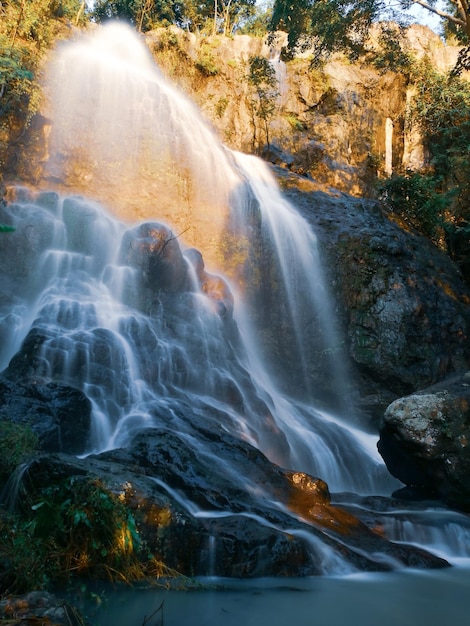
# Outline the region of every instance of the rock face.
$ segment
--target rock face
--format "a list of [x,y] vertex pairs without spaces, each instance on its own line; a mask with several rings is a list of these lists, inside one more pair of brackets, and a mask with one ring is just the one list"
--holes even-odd
[[65,451],[74,454],[82,454],[87,448],[91,422],[91,403],[84,393],[74,388],[34,376],[34,372],[39,366],[41,346],[48,337],[47,333],[33,328],[27,336],[21,348],[11,361],[0,377],[0,420],[9,420],[16,423],[30,426],[38,438],[42,450],[50,452]]
[[391,473],[408,486],[440,498],[451,506],[470,511],[470,373],[467,372],[393,402],[386,410],[380,432],[379,451],[383,457]]
[[[311,70],[308,52],[286,63],[280,60],[280,51],[287,37],[283,34],[271,49],[262,38],[238,35],[229,38],[220,36],[200,38],[172,27],[146,33],[146,42],[162,71],[196,102],[225,145],[246,152],[260,152],[269,143],[291,154],[287,165],[295,172],[355,195],[370,191],[370,184],[378,172],[388,174],[399,167],[415,169],[423,166],[424,156],[419,133],[405,129],[405,110],[411,95],[402,75],[391,72],[383,73],[364,65],[346,63],[336,57],[320,71]],[[47,144],[52,122],[44,111],[34,117],[27,134],[16,130],[4,157],[6,174],[36,185],[45,178],[44,165],[49,157]],[[264,121],[256,117],[257,91],[248,83],[249,59],[254,56],[269,58],[277,81],[273,115],[268,121],[269,141],[265,129]],[[407,32],[407,46],[419,58],[428,57],[433,64],[443,70],[449,69],[455,62],[459,48],[444,45],[440,38],[428,28],[414,25]],[[83,192],[88,182],[85,175],[82,180],[73,178],[73,189]],[[146,199],[144,195],[139,202],[139,210],[143,212]],[[48,178],[46,185],[67,182]],[[125,198],[122,205],[135,205],[130,198]],[[110,191],[94,189],[95,195]],[[136,184],[128,190],[135,196]],[[151,215],[145,208],[147,218]]]
[[307,220],[313,225],[321,246],[327,274],[337,305],[337,313],[346,337],[347,351],[351,358],[351,370],[365,402],[381,395],[383,408],[399,396],[430,385],[454,373],[467,369],[470,362],[469,338],[470,332],[470,292],[454,262],[422,236],[404,229],[383,213],[376,203],[328,190],[305,180],[301,181],[279,169],[280,181],[286,195]]
[[[377,172],[388,173],[400,166],[413,169],[422,166],[424,157],[419,137],[414,130],[405,130],[405,109],[411,94],[402,75],[391,72],[383,73],[365,65],[347,63],[335,57],[320,71],[310,68],[309,51],[288,62],[280,61],[280,50],[286,43],[286,34],[280,33],[276,44],[270,48],[263,39],[249,36],[209,37],[202,42],[193,35],[174,30],[158,30],[147,35],[147,42],[163,72],[191,96],[218,131],[223,142],[232,148],[246,152],[261,151],[267,142],[290,154],[288,162],[281,160],[295,173],[309,175],[317,181],[358,196],[369,190],[371,181]],[[273,116],[269,121],[269,143],[262,123],[254,111],[257,95],[248,81],[250,57],[258,55],[270,59],[277,82]],[[457,58],[458,48],[444,45],[441,39],[427,27],[414,25],[407,30],[407,47],[419,58],[428,57],[434,65],[444,71],[452,67]]]
[[[81,459],[66,455],[47,455],[33,460],[28,468],[26,484],[33,490],[53,485],[70,478],[97,480],[123,500],[134,516],[138,532],[146,547],[143,559],[150,553],[170,567],[187,576],[204,575],[233,577],[296,576],[352,571],[382,571],[399,566],[444,567],[446,562],[418,548],[394,544],[350,513],[331,503],[328,489],[324,482],[300,472],[286,472],[271,463],[255,448],[216,429],[208,430],[204,426],[199,433],[203,446],[196,448],[181,435],[159,429],[150,429],[137,435],[128,447]],[[229,459],[237,470],[232,479],[213,471],[213,455]],[[258,484],[258,494],[253,494],[249,487]]]

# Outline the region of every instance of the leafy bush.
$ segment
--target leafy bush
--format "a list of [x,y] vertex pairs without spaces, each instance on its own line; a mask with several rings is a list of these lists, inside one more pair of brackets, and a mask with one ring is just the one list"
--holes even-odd
[[5,38],[0,35],[0,116],[23,109],[27,103],[29,94],[32,90],[33,85],[32,81],[34,76],[29,60],[29,55],[23,50],[7,47]]
[[440,181],[434,175],[408,172],[403,175],[395,175],[380,184],[379,190],[381,199],[385,208],[404,219],[407,223],[427,236],[436,243],[440,243],[442,239],[445,209],[449,201],[449,194],[440,191]]
[[418,126],[421,130],[425,145],[430,157],[430,164],[438,184],[448,193],[447,220],[448,224],[470,219],[470,172],[468,165],[470,158],[470,84],[452,75],[441,74],[424,62],[417,70],[414,80],[417,92],[410,112],[410,122]]
[[469,266],[470,249],[463,253],[462,240],[468,241],[466,237],[470,223],[470,170],[468,166],[470,159],[470,85],[453,73],[443,74],[437,72],[427,61],[410,66],[410,76],[415,92],[407,117],[407,125],[420,130],[428,160],[426,171],[397,175],[380,184],[380,194],[385,206],[447,250],[461,268],[465,277],[470,277],[468,270],[463,269]]
[[[38,448],[38,439],[29,426],[22,425],[7,421],[0,421],[0,486],[5,482],[19,465],[27,460]],[[0,231],[2,230],[2,225],[0,225]],[[4,228],[11,229],[11,227],[3,227]]]
[[195,65],[198,70],[205,76],[214,76],[219,73],[219,69],[216,64],[214,57],[211,52],[208,46],[201,45],[200,51],[197,59]]
[[133,515],[120,498],[112,493],[97,480],[72,477],[41,490],[24,501],[21,512],[14,515],[3,512],[0,516],[0,591],[20,592],[33,589],[44,589],[53,583],[70,581],[73,576],[83,575],[114,580],[135,580],[143,577],[149,564],[155,569],[152,557],[146,565],[139,559],[142,546]]

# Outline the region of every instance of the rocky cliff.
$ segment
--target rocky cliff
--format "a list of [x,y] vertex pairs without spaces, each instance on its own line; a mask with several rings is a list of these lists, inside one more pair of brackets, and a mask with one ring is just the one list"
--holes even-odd
[[[379,397],[379,406],[400,395],[431,384],[468,365],[469,294],[456,267],[427,240],[396,225],[375,203],[359,199],[372,194],[377,175],[385,176],[400,167],[420,168],[425,158],[419,136],[413,129],[405,129],[405,110],[412,95],[403,76],[392,72],[380,73],[369,66],[353,65],[336,56],[320,71],[311,69],[307,53],[286,63],[280,60],[283,37],[270,48],[262,38],[244,36],[224,37],[200,37],[171,28],[148,33],[144,40],[163,73],[195,102],[214,131],[230,149],[260,153],[279,166],[277,173],[286,194],[315,228],[320,239],[351,364],[362,397]],[[10,144],[3,176],[41,187],[91,194],[126,220],[163,219],[175,226],[187,245],[203,248],[206,261],[229,254],[239,259],[241,241],[223,241],[217,252],[209,251],[206,243],[220,238],[220,224],[215,224],[210,207],[202,197],[200,216],[188,202],[189,186],[169,169],[157,177],[151,167],[143,168],[141,181],[125,175],[112,180],[109,172],[95,174],[95,163],[74,160],[58,177],[45,170],[51,148],[49,139],[53,128],[47,106],[26,131]],[[435,66],[446,69],[454,65],[458,50],[444,45],[438,36],[424,26],[413,26],[407,31],[408,47],[418,58],[427,56]],[[256,115],[256,90],[248,79],[249,59],[257,56],[268,59],[277,79],[272,114],[265,121]],[[265,346],[291,389],[295,387],[299,364],[289,347],[289,334],[273,336],[269,316],[260,322]],[[322,360],[312,344],[307,369],[313,381],[322,378]],[[167,199],[162,192],[163,181],[169,191]]]
[[[320,70],[311,69],[308,51],[288,62],[281,61],[280,54],[287,37],[281,33],[271,48],[263,39],[246,36],[197,38],[190,34],[167,30],[149,33],[147,42],[163,72],[191,96],[217,131],[223,142],[233,149],[260,153],[266,150],[267,137],[262,121],[252,112],[257,95],[248,80],[250,57],[260,55],[270,60],[277,82],[277,97],[268,124],[269,139],[274,150],[268,151],[268,157],[279,164],[285,164],[293,171],[354,195],[371,194],[371,183],[377,175],[384,176],[399,168],[417,169],[423,165],[425,158],[419,136],[415,129],[405,129],[405,111],[412,94],[402,74],[391,72],[380,72],[365,64],[352,64],[340,56],[336,56]],[[407,31],[405,47],[418,59],[429,58],[431,64],[443,70],[451,69],[457,58],[458,48],[444,45],[441,39],[427,27],[414,25]]]
[[[265,39],[243,35],[204,37],[171,28],[146,33],[145,41],[163,74],[194,101],[224,144],[235,150],[260,154],[298,174],[310,176],[316,181],[357,196],[372,194],[374,180],[402,168],[418,169],[426,162],[418,131],[405,127],[405,110],[413,94],[402,75],[394,72],[380,72],[365,64],[352,64],[340,56],[336,56],[320,70],[311,69],[308,52],[286,63],[279,56],[286,37],[281,33],[274,45],[269,46]],[[49,157],[48,140],[51,130],[48,107],[45,103],[26,131],[19,126],[12,128],[9,140],[2,136],[1,155],[5,179],[50,186],[44,166]],[[408,29],[406,47],[417,58],[427,57],[434,66],[446,70],[455,64],[459,48],[447,45],[427,27],[415,25]],[[269,60],[275,77],[275,85],[269,93],[273,106],[266,122],[257,114],[258,98],[255,87],[249,81],[249,59],[257,55]],[[52,182],[80,190],[87,184],[87,173],[82,171],[82,177]]]

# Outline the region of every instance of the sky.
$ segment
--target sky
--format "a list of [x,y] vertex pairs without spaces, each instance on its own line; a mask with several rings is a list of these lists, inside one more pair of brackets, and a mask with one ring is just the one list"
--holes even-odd
[[439,17],[417,5],[415,5],[407,12],[416,17],[416,22],[422,24],[429,26],[433,30],[439,34],[442,27],[442,21]]

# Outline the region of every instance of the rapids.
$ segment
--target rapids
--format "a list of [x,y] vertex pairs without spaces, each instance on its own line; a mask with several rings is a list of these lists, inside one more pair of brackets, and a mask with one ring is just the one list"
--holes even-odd
[[[33,327],[45,336],[35,360],[34,377],[78,388],[92,401],[92,425],[86,454],[125,447],[136,434],[152,425],[184,436],[197,454],[211,456],[181,407],[190,406],[201,419],[214,419],[224,431],[259,448],[271,461],[285,468],[321,477],[333,492],[389,495],[396,486],[376,449],[377,437],[356,423],[349,392],[346,369],[314,231],[284,199],[266,165],[254,157],[232,153],[221,144],[191,102],[165,80],[137,35],[122,25],[111,24],[83,37],[60,45],[48,67],[46,87],[53,121],[49,145],[48,184],[83,192],[88,197],[17,191],[17,199],[4,209],[0,220],[17,228],[10,236],[11,250],[26,250],[20,261],[16,257],[2,263],[4,294],[0,310],[0,369],[5,369]],[[275,271],[276,305],[292,337],[291,349],[298,367],[296,393],[290,393],[260,341],[263,300],[256,291],[266,285],[264,250]],[[129,262],[130,255],[139,253],[132,235],[143,218],[164,225],[167,243],[183,260],[182,286],[154,289],[149,284],[149,267]],[[405,515],[390,516],[389,531],[396,540],[423,544],[445,556],[456,557],[455,544],[461,533],[468,539],[468,525],[454,515],[448,540],[441,516],[422,512],[420,524]],[[233,313],[200,287],[195,272],[193,247],[200,249],[207,266],[233,293]],[[318,401],[309,363],[312,334],[320,344],[314,348],[326,356],[322,365],[338,392],[334,410]],[[263,487],[248,483],[225,458],[212,458],[213,470],[256,494]],[[328,554],[325,574],[343,573],[343,563]]]

